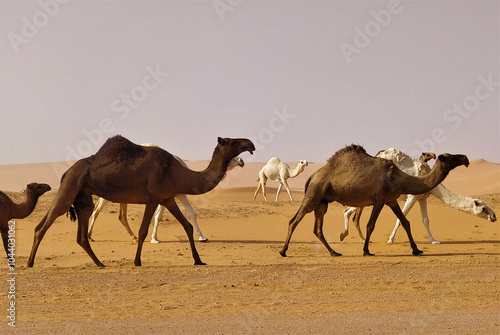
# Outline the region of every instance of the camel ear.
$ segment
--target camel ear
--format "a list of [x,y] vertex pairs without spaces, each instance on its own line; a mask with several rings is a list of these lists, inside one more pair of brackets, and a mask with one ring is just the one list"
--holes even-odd
[[474,199],[474,202],[475,206],[479,207],[480,205],[477,200],[478,199]]
[[445,156],[443,154],[438,156],[439,161],[444,162],[447,160]]
[[223,138],[219,137],[218,138],[218,142],[220,145],[224,145],[225,144],[225,140]]

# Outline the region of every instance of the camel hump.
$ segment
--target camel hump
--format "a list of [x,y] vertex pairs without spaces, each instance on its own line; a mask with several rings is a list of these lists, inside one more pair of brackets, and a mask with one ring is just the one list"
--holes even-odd
[[134,143],[122,136],[116,134],[116,136],[109,138],[98,151],[95,155],[95,159],[103,160],[104,161],[111,160],[115,162],[123,162],[132,160],[137,158],[142,157],[147,153],[143,146]]
[[366,150],[360,145],[355,144],[351,144],[340,150],[337,152],[355,152],[362,153],[366,154]]
[[271,158],[270,158],[267,164],[277,164],[281,162],[281,160],[277,157],[273,157]]
[[351,144],[337,151],[333,156],[328,159],[328,162],[332,164],[341,156],[348,154],[358,154],[367,155],[366,150],[360,145],[355,144]]

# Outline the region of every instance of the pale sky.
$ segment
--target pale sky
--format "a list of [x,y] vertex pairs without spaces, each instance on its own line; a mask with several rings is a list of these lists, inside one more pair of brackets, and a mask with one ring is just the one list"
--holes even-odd
[[243,154],[246,161],[264,162],[274,155],[288,161],[306,160],[322,163],[345,144],[362,144],[370,154],[393,146],[415,156],[422,151],[464,153],[471,159],[483,158],[492,162],[500,162],[500,100],[499,95],[500,1],[244,1],[233,0],[191,1],[88,1],[72,0],[10,1],[0,0],[0,139],[3,144],[0,153],[0,164],[9,164],[71,160],[94,154],[107,138],[118,133],[137,143],[155,143],[187,160],[209,159],[219,137],[250,137],[258,148],[254,155]]

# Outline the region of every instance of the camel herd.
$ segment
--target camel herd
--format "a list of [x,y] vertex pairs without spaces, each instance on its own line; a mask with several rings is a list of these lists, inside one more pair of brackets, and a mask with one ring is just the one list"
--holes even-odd
[[[190,170],[182,160],[155,145],[138,145],[121,136],[114,136],[106,141],[96,154],[78,161],[63,174],[59,189],[50,208],[35,229],[32,248],[27,267],[33,267],[37,250],[46,232],[59,216],[69,213],[71,219],[78,222],[77,241],[98,267],[104,267],[93,251],[90,244],[92,229],[99,212],[108,201],[120,203],[119,219],[129,234],[138,242],[134,264],[140,267],[142,247],[151,221],[155,215],[155,221],[151,243],[158,243],[157,236],[158,223],[165,208],[181,223],[188,237],[195,265],[204,265],[196,249],[191,222],[195,226],[200,241],[207,241],[196,222],[196,215],[186,196],[206,193],[216,187],[228,171],[238,166],[243,167],[245,162],[237,155],[247,151],[252,155],[255,150],[254,144],[248,139],[219,138],[210,163],[204,171],[198,172]],[[329,204],[335,201],[350,207],[344,211],[345,230],[341,235],[342,241],[348,233],[349,217],[354,213],[354,223],[364,244],[363,255],[372,255],[369,250],[369,242],[378,216],[384,205],[389,206],[398,220],[388,243],[392,243],[396,231],[400,223],[406,231],[414,256],[422,253],[414,242],[408,221],[405,216],[415,203],[419,201],[424,225],[432,243],[439,243],[433,238],[429,229],[426,207],[426,198],[433,194],[446,203],[458,209],[492,221],[496,221],[495,213],[483,201],[455,194],[440,184],[452,169],[462,165],[469,166],[469,161],[465,155],[442,154],[437,157],[433,154],[423,154],[418,161],[395,149],[382,151],[372,158],[360,145],[350,145],[336,152],[325,165],[311,175],[306,182],[303,200],[297,212],[290,221],[287,237],[280,253],[285,258],[294,230],[305,215],[313,211],[315,216],[314,232],[332,256],[340,256],[328,244],[323,234],[323,219]],[[0,229],[5,249],[8,255],[8,222],[13,219],[26,217],[33,211],[39,197],[51,189],[49,185],[32,183],[27,186],[23,200],[18,204],[0,191]],[[265,186],[268,178],[279,182],[276,202],[283,185],[293,202],[287,179],[297,177],[309,163],[302,159],[294,169],[273,156],[259,173],[258,186],[254,195],[254,201],[260,189],[266,202]],[[126,219],[127,203],[146,204],[145,210],[137,238],[131,230]],[[367,225],[366,239],[362,234],[358,223],[364,206],[374,206]],[[398,206],[397,198],[405,193],[408,197],[403,210]],[[177,205],[176,199],[182,203],[187,212],[187,219]],[[425,163],[430,159],[437,159],[432,169]],[[98,205],[94,207],[92,195],[100,197]]]

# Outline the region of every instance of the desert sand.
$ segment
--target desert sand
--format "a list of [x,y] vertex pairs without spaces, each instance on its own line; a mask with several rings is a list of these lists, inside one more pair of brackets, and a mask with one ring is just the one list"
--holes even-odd
[[[47,211],[59,185],[61,163],[33,164],[0,167],[0,188],[14,196],[31,181],[49,183],[54,190],[42,196],[34,212],[28,218],[16,221],[16,269],[11,276],[4,257],[0,306],[3,314],[0,333],[37,334],[138,334],[367,334],[498,334],[500,330],[500,253],[499,224],[456,210],[431,197],[428,208],[432,234],[442,244],[430,244],[421,221],[419,209],[415,208],[408,215],[416,243],[425,254],[413,257],[404,231],[400,228],[393,245],[386,244],[396,219],[388,208],[383,210],[375,228],[370,249],[374,257],[362,257],[362,244],[354,229],[342,243],[338,238],[343,228],[342,205],[331,204],[325,218],[325,235],[331,246],[344,256],[331,257],[312,232],[313,214],[307,215],[295,231],[286,259],[278,254],[286,237],[288,222],[300,205],[305,179],[324,164],[311,164],[299,177],[289,180],[295,202],[290,202],[283,191],[279,202],[264,203],[261,195],[252,203],[258,171],[265,163],[248,162],[244,168],[233,170],[218,188],[204,195],[188,197],[198,214],[198,222],[209,243],[195,243],[205,266],[194,266],[186,235],[181,226],[169,215],[165,216],[159,229],[160,244],[145,243],[142,255],[142,267],[133,266],[136,246],[118,220],[118,207],[115,203],[104,208],[94,228],[92,248],[106,268],[98,269],[76,241],[76,224],[62,215],[48,231],[38,251],[33,269],[26,266],[35,227]],[[500,214],[500,164],[476,160],[468,168],[460,167],[451,172],[443,184],[456,193],[479,198]],[[137,233],[143,210],[142,205],[130,205],[128,218],[133,231]],[[9,327],[8,310],[10,302],[15,302],[15,328]],[[208,161],[187,162],[192,169],[203,170]],[[269,180],[268,199],[274,199],[277,184]],[[15,298],[10,297],[10,278],[14,279]],[[361,221],[367,223],[368,208]]]

